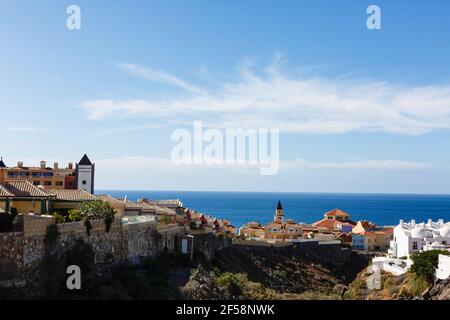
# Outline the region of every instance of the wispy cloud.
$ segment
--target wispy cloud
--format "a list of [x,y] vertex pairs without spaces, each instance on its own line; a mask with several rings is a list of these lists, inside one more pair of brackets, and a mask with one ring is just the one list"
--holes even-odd
[[329,134],[344,133],[354,131],[374,131],[405,134],[423,134],[434,130],[450,128],[450,84],[423,86],[410,86],[398,83],[363,79],[292,76],[281,69],[281,56],[277,54],[272,64],[264,68],[263,73],[256,73],[250,60],[240,65],[240,76],[233,82],[227,81],[215,84],[210,90],[200,88],[165,72],[128,64],[121,64],[122,68],[139,77],[176,86],[190,92],[190,96],[186,98],[177,97],[161,100],[130,99],[126,100],[103,99],[83,101],[82,105],[90,119],[96,119],[114,116],[146,116],[169,122],[179,119],[200,119],[209,125],[221,128],[235,127],[244,128],[277,128],[285,132],[300,133]]
[[45,132],[49,131],[49,128],[31,127],[7,127],[3,129],[8,132],[27,133],[41,132]]
[[129,73],[140,78],[169,85],[178,87],[191,92],[196,93],[201,93],[202,91],[197,87],[171,74],[164,71],[152,69],[134,64],[118,63],[117,66]]
[[141,131],[151,130],[159,128],[164,127],[163,125],[149,125],[145,126],[140,126],[126,127],[122,127],[110,129],[107,129],[99,132],[100,135],[108,135],[118,133],[130,132]]
[[422,169],[431,168],[432,166],[426,163],[416,162],[397,160],[369,160],[349,162],[310,162],[303,159],[298,159],[295,161],[287,164],[288,167],[314,169],[376,169],[393,170],[416,169]]

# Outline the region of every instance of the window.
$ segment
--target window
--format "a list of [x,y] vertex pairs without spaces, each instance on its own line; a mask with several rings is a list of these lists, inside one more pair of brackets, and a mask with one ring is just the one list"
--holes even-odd
[[52,182],[50,181],[45,181],[44,184],[44,186],[51,186],[52,184]]
[[442,241],[442,245],[447,245],[447,241]]
[[56,181],[55,184],[55,186],[63,186],[63,182],[61,181]]
[[84,179],[82,182],[83,185],[86,185],[87,183],[86,179],[85,181]]
[[36,186],[40,185],[40,181],[33,181],[33,185]]
[[42,175],[42,173],[40,172],[32,172],[31,176],[32,174],[32,177],[41,177]]
[[417,242],[413,242],[413,250],[417,250],[418,249],[418,245]]

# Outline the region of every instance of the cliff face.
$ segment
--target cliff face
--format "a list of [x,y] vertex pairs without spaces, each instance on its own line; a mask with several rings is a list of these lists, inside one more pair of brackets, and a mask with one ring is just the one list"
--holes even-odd
[[424,296],[425,299],[436,300],[450,300],[450,278],[447,279],[442,281],[439,281],[430,288],[430,289]]
[[347,257],[347,269],[344,273],[340,260],[337,265],[331,260],[327,262],[305,256],[305,251],[300,251],[293,247],[278,248],[270,247],[233,246],[216,252],[215,256],[207,267],[194,270],[188,282],[180,288],[184,298],[192,299],[326,299],[340,299],[346,285],[352,280],[351,274],[356,274],[367,265],[367,260],[351,252]]
[[431,284],[425,280],[417,277],[410,272],[400,276],[394,276],[388,273],[382,272],[379,282],[379,286],[374,288],[371,284],[373,275],[369,267],[361,272],[349,286],[349,290],[345,293],[344,298],[350,300],[450,300],[450,279],[443,281],[439,281],[433,284]]

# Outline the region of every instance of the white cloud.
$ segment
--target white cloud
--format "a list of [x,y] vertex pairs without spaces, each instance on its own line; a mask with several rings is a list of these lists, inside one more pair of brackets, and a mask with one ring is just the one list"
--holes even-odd
[[226,81],[215,85],[216,89],[207,90],[199,88],[167,73],[134,65],[122,65],[121,67],[133,74],[146,79],[170,84],[189,91],[191,96],[184,98],[175,97],[163,100],[130,99],[126,100],[101,99],[84,101],[82,105],[90,119],[96,119],[115,116],[146,116],[169,122],[190,119],[203,120],[207,125],[222,128],[232,127],[247,128],[271,128],[293,133],[334,134],[355,131],[375,131],[406,134],[423,134],[434,130],[450,128],[450,85],[416,86],[360,79],[290,76],[281,70],[279,54],[273,64],[267,67],[261,76],[249,68],[250,63],[245,63],[241,66],[239,79],[233,82]]
[[390,170],[419,169],[432,168],[429,164],[424,163],[407,161],[397,160],[369,160],[349,162],[340,162],[342,163],[334,162],[309,162],[302,159],[297,159],[296,161],[287,164],[290,168],[295,167],[311,169],[379,169]]
[[164,71],[148,68],[133,64],[119,63],[117,65],[124,70],[135,76],[148,80],[152,81],[166,84],[179,87],[179,88],[196,93],[201,93],[201,90],[197,87],[175,76]]
[[8,132],[28,133],[41,132],[46,132],[50,130],[48,128],[32,127],[8,127],[3,129]]
[[[432,167],[427,164],[406,161],[386,160],[369,160],[357,162],[331,163],[317,163],[300,160],[285,162],[281,162],[279,174],[272,176],[262,176],[258,167],[253,165],[175,165],[170,159],[150,156],[124,156],[120,157],[96,160],[96,173],[97,185],[98,189],[145,190],[195,190],[270,191],[304,191],[337,192],[406,192],[404,187],[398,188],[389,184],[392,178],[414,181],[405,188],[412,192],[431,192],[428,187],[423,189],[423,175],[415,176],[415,171]],[[221,181],[220,185],[211,185],[211,176],[216,181]],[[360,170],[358,175],[349,174],[348,170],[356,170]],[[346,183],[336,186],[336,182],[344,179]],[[448,171],[443,171],[443,177],[448,177]],[[121,170],[116,170],[119,163]],[[174,189],[174,181],[177,181]]]
[[122,127],[104,130],[99,132],[100,135],[108,135],[118,133],[131,132],[142,131],[151,130],[163,127],[162,125],[146,125],[142,126]]

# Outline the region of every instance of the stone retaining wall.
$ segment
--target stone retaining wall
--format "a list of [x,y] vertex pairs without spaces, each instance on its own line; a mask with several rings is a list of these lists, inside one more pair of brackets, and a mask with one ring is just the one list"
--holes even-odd
[[143,258],[155,256],[163,250],[178,250],[179,239],[185,235],[185,229],[176,225],[159,226],[155,221],[131,224],[123,224],[119,218],[115,220],[107,233],[105,223],[99,220],[90,222],[92,227],[88,233],[85,224],[81,222],[66,223],[57,225],[57,236],[50,245],[46,239],[48,226],[54,223],[53,217],[44,216],[23,216],[23,232],[17,233],[0,233],[0,286],[19,284],[26,287],[19,295],[29,297],[45,295],[42,283],[47,278],[55,271],[46,270],[46,263],[50,269],[54,268],[61,277],[65,277],[65,267],[61,265],[57,268],[53,264],[63,263],[64,259],[68,253],[80,239],[91,247],[94,254],[93,269],[96,274],[105,274],[111,271],[113,267],[125,263],[139,263]]

